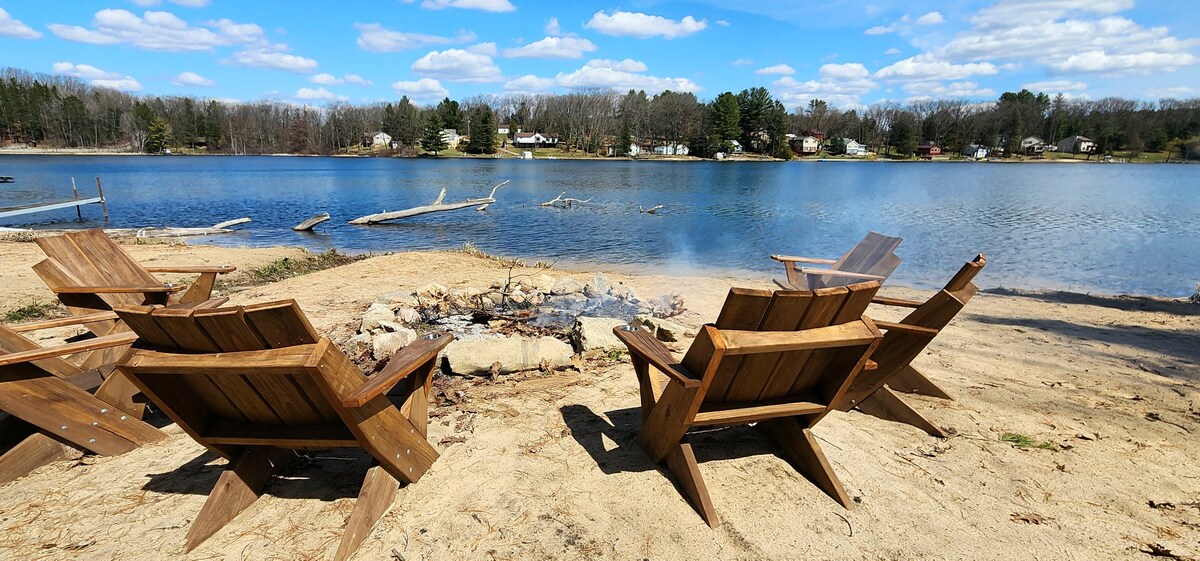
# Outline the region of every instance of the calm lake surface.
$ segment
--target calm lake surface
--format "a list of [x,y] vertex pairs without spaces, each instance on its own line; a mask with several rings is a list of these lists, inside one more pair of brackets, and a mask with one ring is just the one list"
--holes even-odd
[[[235,246],[302,245],[315,250],[384,251],[455,248],[469,242],[490,253],[547,261],[610,263],[643,272],[750,271],[765,277],[783,270],[767,256],[774,253],[835,258],[872,230],[905,238],[897,253],[905,260],[892,278],[895,284],[935,288],[978,252],[986,253],[990,262],[976,282],[985,287],[1045,288],[1174,296],[1191,295],[1200,279],[1200,167],[1181,165],[894,163],[691,163],[615,161],[370,159],[274,157],[0,156],[0,175],[16,176],[16,183],[0,185],[0,207],[70,198],[70,177],[76,177],[82,196],[95,196],[94,176],[102,177],[111,219],[104,224],[99,206],[86,206],[82,222],[71,209],[0,220],[0,225],[45,228],[93,227],[202,226],[247,215],[254,220],[241,233],[192,241]],[[485,196],[492,185],[510,179],[487,211],[465,210],[422,216],[389,225],[352,227],[345,222],[361,215],[431,203],[444,185],[448,201]],[[321,211],[333,216],[313,234],[294,233],[289,227]],[[592,201],[569,210],[537,207],[562,192]],[[640,214],[637,208],[665,204],[658,215]]]

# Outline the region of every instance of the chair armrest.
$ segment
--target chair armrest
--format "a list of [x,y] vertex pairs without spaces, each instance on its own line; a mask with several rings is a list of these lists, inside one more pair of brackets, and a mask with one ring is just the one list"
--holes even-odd
[[402,380],[411,374],[422,365],[435,358],[454,338],[450,333],[441,333],[435,338],[422,337],[395,353],[383,369],[379,372],[369,377],[365,383],[352,393],[341,400],[341,404],[346,407],[361,407],[373,399],[385,393]]
[[875,296],[870,302],[876,304],[901,307],[916,308],[920,307],[924,303],[919,301],[879,296]]
[[780,262],[796,262],[820,264],[837,264],[837,259],[827,259],[803,257],[780,255],[771,255],[770,258]]
[[699,387],[701,381],[691,375],[689,371],[676,361],[669,350],[647,330],[641,327],[637,327],[632,330],[627,330],[625,326],[613,327],[613,334],[626,345],[630,353],[649,363],[672,379],[682,384],[686,388]]
[[12,326],[8,326],[11,330],[19,333],[61,327],[76,325],[100,321],[115,320],[119,319],[117,315],[113,312],[109,311],[69,317],[41,321]]
[[154,273],[211,273],[226,274],[237,270],[236,266],[225,265],[215,266],[209,265],[203,265],[199,266],[147,266],[143,268],[147,271]]
[[73,343],[0,355],[0,367],[5,366],[101,349],[130,345],[138,339],[137,335],[132,332],[124,332],[119,334],[107,335]]
[[889,332],[893,331],[902,332],[908,334],[919,335],[932,338],[937,336],[940,330],[931,328],[900,323],[881,321],[875,321],[875,324],[878,328],[888,330]]
[[165,283],[160,285],[154,285],[136,286],[132,285],[120,286],[74,286],[53,288],[52,290],[57,294],[102,294],[125,293],[174,293],[183,290],[185,286],[172,283]]
[[779,352],[798,351],[864,345],[869,344],[883,336],[868,317],[863,319],[838,325],[795,331],[761,331],[719,330],[726,344],[725,356]]
[[828,276],[852,278],[868,280],[875,280],[884,281],[887,277],[862,273],[856,273],[831,269],[811,268],[806,268],[798,269],[802,274],[811,275]]

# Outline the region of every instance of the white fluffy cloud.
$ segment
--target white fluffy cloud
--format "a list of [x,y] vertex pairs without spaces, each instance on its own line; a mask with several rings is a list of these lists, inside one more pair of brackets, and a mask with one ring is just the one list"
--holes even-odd
[[634,89],[643,90],[650,94],[658,93],[667,90],[679,92],[696,92],[703,89],[694,82],[684,78],[658,77],[641,73],[647,69],[645,63],[628,59],[617,61],[598,59],[590,61],[581,68],[573,72],[557,74],[554,80],[556,85],[567,88],[603,87],[619,91]]
[[[478,10],[490,12],[508,12],[515,11],[516,7],[508,0],[422,0],[421,7],[433,10],[438,10],[446,8],[454,8]],[[403,0],[407,3],[412,3],[416,0]]]
[[94,87],[112,89],[127,92],[136,92],[142,90],[142,85],[135,79],[129,76],[118,79],[100,79],[91,81],[90,85]]
[[120,73],[105,71],[93,66],[85,64],[75,64],[68,62],[57,62],[52,65],[52,72],[59,75],[70,76],[88,80],[101,79],[111,79],[121,77]]
[[490,56],[461,49],[449,49],[444,51],[431,51],[411,65],[411,70],[426,77],[455,82],[481,83],[496,82],[503,80],[502,72]]
[[977,83],[970,81],[959,81],[950,83],[934,82],[914,82],[906,83],[902,88],[911,95],[910,101],[915,100],[965,98],[995,97],[996,93],[992,88],[982,87]]
[[322,87],[316,89],[304,88],[298,89],[294,96],[296,99],[308,101],[333,101],[338,100],[343,101],[349,99],[345,96],[340,96],[329,91]]
[[548,91],[554,87],[555,83],[554,79],[539,77],[535,75],[526,75],[519,78],[509,81],[504,84],[504,90],[511,92],[524,93],[535,93]]
[[557,37],[549,36],[542,39],[520,47],[507,49],[503,52],[505,56],[511,58],[554,58],[575,59],[582,58],[585,53],[592,52],[597,49],[596,45],[587,39],[576,37]]
[[636,12],[615,11],[610,14],[598,10],[584,26],[606,35],[621,36],[630,36],[640,38],[661,37],[665,39],[672,39],[697,33],[707,27],[707,20],[697,20],[692,16],[686,16],[679,20],[674,20],[660,16]]
[[818,71],[819,79],[801,82],[787,75],[772,83],[773,89],[777,97],[786,105],[793,107],[803,106],[813,99],[822,99],[836,106],[846,107],[861,105],[861,96],[878,88],[878,83],[871,78],[870,71],[860,63],[850,63],[834,64],[823,64]]
[[762,68],[757,70],[756,69],[756,74],[769,75],[788,75],[793,74],[796,72],[794,68],[786,64],[780,64]]
[[177,86],[192,87],[210,87],[215,85],[214,81],[204,77],[194,72],[186,71],[177,75],[171,82]]
[[882,53],[885,55],[890,55],[888,56],[897,55],[901,53],[900,49],[893,47]]
[[973,76],[994,75],[999,72],[998,68],[991,62],[957,64],[937,59],[927,54],[917,56],[904,59],[876,71],[875,78],[891,81],[936,81],[959,80]]
[[230,60],[231,63],[239,66],[281,70],[299,73],[309,73],[318,66],[317,60],[270,49],[263,48],[261,49],[251,49],[235,52]]
[[323,85],[334,85],[349,84],[365,86],[373,85],[373,82],[355,74],[346,74],[340,77],[327,73],[320,73],[310,76],[308,79],[311,83]]
[[945,20],[944,16],[939,11],[931,11],[917,18],[914,22],[918,25],[934,25],[943,23]]
[[254,24],[238,24],[226,19],[215,22],[208,22],[206,27],[193,26],[171,13],[164,11],[147,11],[141,16],[123,9],[105,9],[96,13],[92,21],[92,28],[54,23],[49,25],[50,30],[61,38],[73,41],[99,45],[128,44],[142,49],[162,51],[208,51],[217,46],[262,42],[262,29]]
[[21,21],[14,18],[6,11],[0,7],[0,37],[4,37],[20,39],[39,39],[43,34],[35,30]]
[[1051,62],[1049,66],[1054,71],[1065,73],[1092,73],[1096,72],[1122,74],[1130,73],[1149,74],[1158,71],[1174,71],[1181,66],[1196,64],[1199,59],[1190,53],[1184,52],[1167,53],[1161,52],[1147,52],[1123,54],[1109,54],[1102,50],[1094,50],[1071,55],[1064,60]]
[[[169,0],[174,4],[186,7],[200,8],[209,6],[212,0]],[[151,7],[161,5],[161,0],[131,0],[133,4],[142,7]]]
[[735,60],[731,62],[731,65],[736,66],[747,66],[753,64],[753,60],[744,58],[740,58]]
[[387,29],[378,23],[356,23],[355,27],[360,33],[356,43],[362,49],[374,52],[394,52],[432,45],[451,44],[458,42],[469,42],[475,40],[475,34],[467,32],[461,32],[454,38],[417,33],[403,32]]
[[416,100],[426,101],[442,99],[449,96],[449,92],[437,79],[424,78],[414,81],[398,81],[393,83],[391,87],[397,94],[404,95]]
[[544,28],[545,33],[550,36],[557,36],[561,34],[561,27],[559,21],[556,17],[551,17],[548,21]]
[[1073,92],[1082,91],[1087,89],[1087,84],[1080,82],[1068,80],[1052,80],[1048,81],[1031,82],[1022,85],[1022,88],[1035,92],[1050,92],[1054,93],[1065,92]]
[[891,33],[896,30],[891,26],[886,26],[878,25],[867,29],[864,33],[868,35],[881,35]]

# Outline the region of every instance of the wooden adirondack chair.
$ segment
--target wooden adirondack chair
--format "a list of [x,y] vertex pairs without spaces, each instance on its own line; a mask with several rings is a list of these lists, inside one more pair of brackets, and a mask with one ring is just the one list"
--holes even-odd
[[[32,268],[72,313],[78,315],[110,310],[119,306],[178,303],[198,303],[209,299],[217,275],[235,271],[235,266],[219,266],[143,267],[100,229],[91,229],[50,237],[41,237],[34,240],[48,257]],[[185,287],[181,285],[161,282],[150,273],[196,273],[200,275],[187,291],[177,296]],[[107,334],[112,327],[112,321],[91,323],[86,326],[97,335]]]
[[401,483],[416,483],[439,456],[427,440],[428,395],[439,352],[453,339],[449,334],[428,335],[399,351],[380,372],[367,378],[329,339],[319,337],[293,300],[258,305],[200,310],[178,310],[143,306],[117,309],[117,313],[139,336],[138,344],[117,367],[192,438],[230,461],[186,536],[186,551],[194,549],[256,500],[272,471],[300,449],[362,448],[373,457],[335,558],[348,560],[393,501]]
[[872,303],[915,309],[899,323],[875,321],[876,325],[886,331],[886,335],[872,356],[879,368],[858,375],[837,405],[838,410],[847,411],[856,407],[862,412],[884,419],[908,424],[923,430],[933,436],[946,437],[944,432],[902,401],[892,390],[911,393],[917,393],[945,399],[952,399],[950,395],[910,364],[949,323],[979,290],[972,280],[986,264],[986,257],[980,253],[974,260],[966,263],[941,291],[923,303],[893,298],[876,297]]
[[[103,455],[123,454],[141,445],[163,439],[166,435],[141,420],[141,405],[133,403],[132,396],[136,391],[123,377],[111,375],[111,368],[87,368],[78,366],[59,357],[102,350],[127,348],[136,338],[135,334],[127,332],[44,348],[12,329],[0,325],[0,410],[9,415],[0,420],[0,432],[6,437],[24,438],[0,457],[0,485],[16,479],[43,465],[71,457],[76,450]],[[24,332],[115,318],[115,314],[109,313],[29,324],[19,327]]]
[[705,326],[680,362],[649,331],[626,326],[613,329],[617,337],[628,346],[640,387],[643,424],[636,441],[656,463],[665,462],[694,508],[712,528],[720,525],[685,433],[694,428],[754,423],[781,447],[784,456],[794,468],[849,510],[853,504],[809,430],[828,413],[861,369],[869,366],[869,358],[882,336],[869,319],[861,316],[880,285],[875,281],[842,287],[805,291],[771,291],[732,289],[715,324]]
[[[865,238],[839,259],[825,259],[776,255],[770,257],[785,264],[786,281],[775,280],[776,284],[787,290],[810,290],[872,280],[884,282],[898,266],[902,260],[893,253],[903,238],[886,236],[875,232],[869,232]],[[828,268],[801,267],[797,263],[825,264]]]

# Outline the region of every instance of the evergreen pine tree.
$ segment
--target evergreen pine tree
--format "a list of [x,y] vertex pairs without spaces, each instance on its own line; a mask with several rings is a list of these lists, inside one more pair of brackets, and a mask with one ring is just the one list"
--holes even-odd
[[435,113],[430,115],[427,121],[420,140],[422,149],[426,152],[432,152],[436,158],[440,151],[447,149],[448,145],[446,141],[442,136],[443,124],[441,117]]

